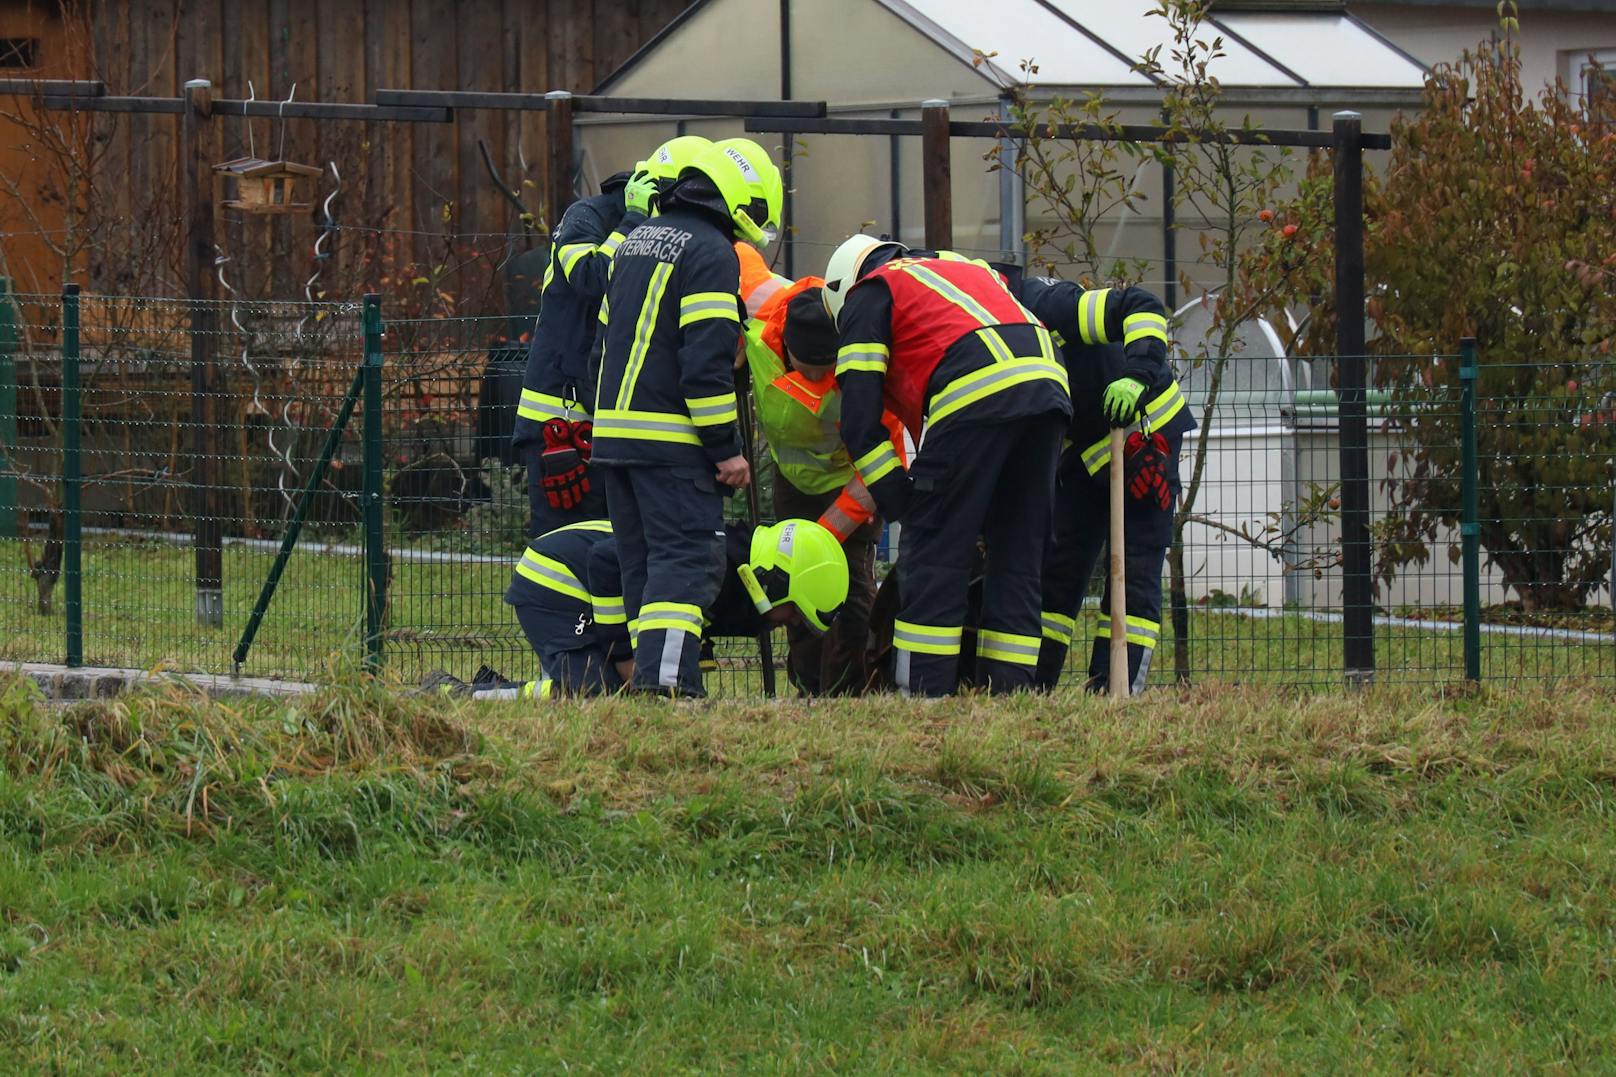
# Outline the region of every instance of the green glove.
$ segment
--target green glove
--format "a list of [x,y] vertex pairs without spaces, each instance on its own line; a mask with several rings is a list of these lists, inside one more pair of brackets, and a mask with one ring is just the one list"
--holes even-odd
[[1102,401],[1102,410],[1112,425],[1123,426],[1132,422],[1138,411],[1140,399],[1146,388],[1144,384],[1131,377],[1122,377],[1112,382],[1106,387]]
[[634,174],[628,181],[624,188],[625,210],[649,216],[652,201],[657,192],[656,182],[647,172],[641,171]]

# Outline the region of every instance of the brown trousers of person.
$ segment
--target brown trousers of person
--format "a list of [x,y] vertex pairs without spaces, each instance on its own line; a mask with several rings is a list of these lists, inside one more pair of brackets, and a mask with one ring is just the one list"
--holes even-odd
[[[882,523],[877,517],[856,530],[843,545],[849,565],[849,594],[841,612],[824,635],[817,634],[804,625],[788,628],[788,678],[801,694],[810,696],[855,694],[865,692],[869,677],[866,661],[871,611],[877,590],[874,574],[875,550]],[[811,495],[796,488],[775,467],[773,477],[773,500],[777,520],[791,518],[815,520],[835,501],[839,491]]]

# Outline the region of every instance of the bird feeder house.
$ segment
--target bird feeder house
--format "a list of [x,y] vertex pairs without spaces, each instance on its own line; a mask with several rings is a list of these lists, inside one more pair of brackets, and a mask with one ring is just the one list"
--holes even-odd
[[222,201],[223,206],[257,214],[282,214],[311,208],[313,202],[297,200],[297,186],[300,179],[320,177],[323,169],[285,161],[267,161],[247,156],[212,166],[216,175],[223,177],[226,196]]

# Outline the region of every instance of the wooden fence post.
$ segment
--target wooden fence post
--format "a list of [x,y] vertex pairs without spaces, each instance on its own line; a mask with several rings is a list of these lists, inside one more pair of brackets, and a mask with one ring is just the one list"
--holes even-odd
[[225,442],[217,428],[216,316],[212,269],[215,263],[213,173],[208,147],[211,128],[212,88],[209,79],[193,79],[185,83],[179,175],[186,228],[184,270],[190,320],[191,384],[190,484],[195,564],[195,613],[198,624],[216,628],[223,624],[222,573],[222,525],[214,455]]
[[929,99],[922,102],[922,174],[924,205],[924,231],[926,248],[933,250],[950,249],[953,245],[951,190],[951,162],[948,101],[939,99]]

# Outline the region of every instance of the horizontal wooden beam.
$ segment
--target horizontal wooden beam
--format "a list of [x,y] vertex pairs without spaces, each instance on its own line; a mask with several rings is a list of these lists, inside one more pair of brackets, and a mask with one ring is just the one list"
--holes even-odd
[[[1315,148],[1331,148],[1333,135],[1328,131],[1235,129],[1219,133],[1173,132],[1156,125],[1041,125],[1035,129],[1038,137],[1055,139],[1168,143],[1224,143]],[[761,133],[921,136],[923,124],[920,119],[858,118],[799,119],[800,118],[747,118],[744,128],[750,133]],[[995,122],[952,121],[948,124],[950,137],[1021,139],[1027,137],[1026,129]],[[1391,149],[1390,134],[1363,134],[1362,145],[1370,149]]]
[[73,80],[0,78],[0,94],[11,94],[45,96],[98,97],[106,94],[103,82],[92,80]]
[[[787,117],[812,118],[826,116],[825,102],[615,97],[611,96],[573,95],[571,99],[574,113],[589,113],[745,117]],[[552,102],[544,93],[512,93],[464,91],[381,89],[374,94],[378,104],[396,106],[497,109],[529,111],[543,111],[552,108]]]
[[236,115],[251,117],[442,123],[453,121],[453,110],[440,107],[417,107],[355,103],[313,102],[280,102],[268,100],[242,100],[220,99],[213,102],[213,114]]
[[135,97],[80,97],[49,95],[43,98],[43,104],[47,109],[130,113],[183,114],[184,104],[183,98]]

